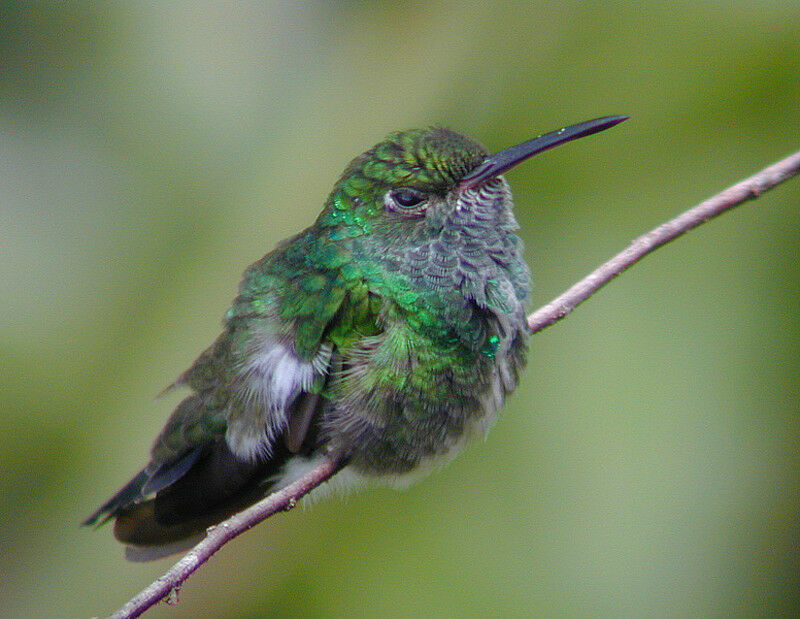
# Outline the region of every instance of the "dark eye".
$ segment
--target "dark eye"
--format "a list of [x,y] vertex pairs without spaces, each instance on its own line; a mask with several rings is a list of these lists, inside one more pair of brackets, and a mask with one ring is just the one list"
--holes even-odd
[[415,190],[407,188],[392,190],[386,194],[386,205],[392,210],[409,213],[408,212],[420,213],[424,208],[425,196],[419,192]]
[[393,193],[394,200],[401,206],[408,208],[418,205],[422,201],[422,197],[415,193],[409,190],[400,190]]

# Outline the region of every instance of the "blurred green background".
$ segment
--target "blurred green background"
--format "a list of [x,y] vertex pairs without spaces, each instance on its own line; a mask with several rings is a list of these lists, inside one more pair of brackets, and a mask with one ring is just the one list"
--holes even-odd
[[[548,153],[509,173],[536,286],[531,309],[544,304],[637,235],[800,146],[800,6],[796,2],[434,3],[116,3],[0,4],[0,576],[0,616],[9,617],[89,616],[111,612],[173,563],[127,564],[109,529],[80,529],[77,523],[138,470],[176,398],[152,400],[215,337],[243,269],[286,236],[312,223],[334,179],[350,159],[394,129],[438,122],[476,138],[493,151],[562,125],[616,112],[634,117],[614,130]],[[184,586],[178,607],[158,606],[150,617],[533,615],[758,615],[796,612],[800,585],[800,294],[800,178],[670,244],[599,293],[563,323],[533,338],[530,366],[488,440],[405,492],[377,489],[278,516],[227,546]]]

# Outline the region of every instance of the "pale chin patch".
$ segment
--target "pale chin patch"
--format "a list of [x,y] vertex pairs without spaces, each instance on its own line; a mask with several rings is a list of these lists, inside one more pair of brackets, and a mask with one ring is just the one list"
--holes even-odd
[[331,346],[322,346],[312,361],[301,361],[287,345],[273,339],[268,339],[263,342],[242,371],[237,401],[239,410],[229,415],[226,439],[232,452],[240,458],[252,460],[270,455],[272,445],[279,434],[286,428],[287,422],[286,408],[301,392],[309,389],[315,378],[327,372],[331,354]]

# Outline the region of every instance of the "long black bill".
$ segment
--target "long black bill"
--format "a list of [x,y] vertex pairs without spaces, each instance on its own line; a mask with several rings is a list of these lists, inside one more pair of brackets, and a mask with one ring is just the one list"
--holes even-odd
[[569,126],[537,137],[489,156],[485,161],[461,180],[460,184],[462,188],[474,187],[485,180],[495,177],[531,157],[537,154],[561,144],[608,129],[628,119],[628,116],[620,115],[603,117]]

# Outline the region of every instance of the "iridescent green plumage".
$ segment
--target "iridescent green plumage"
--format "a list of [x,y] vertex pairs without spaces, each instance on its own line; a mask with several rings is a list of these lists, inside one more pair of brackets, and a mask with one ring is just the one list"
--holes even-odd
[[157,547],[189,536],[282,484],[302,466],[330,452],[348,461],[347,469],[360,476],[401,476],[446,454],[469,437],[487,429],[506,396],[515,386],[524,357],[527,328],[524,311],[529,287],[529,273],[522,256],[507,183],[499,173],[536,151],[620,122],[602,118],[583,125],[563,139],[552,134],[490,157],[478,144],[448,129],[430,128],[395,133],[353,161],[337,181],[316,223],[248,268],[220,336],[175,383],[192,391],[178,406],[152,448],[150,464],[86,522],[116,516],[116,537],[132,545]]

